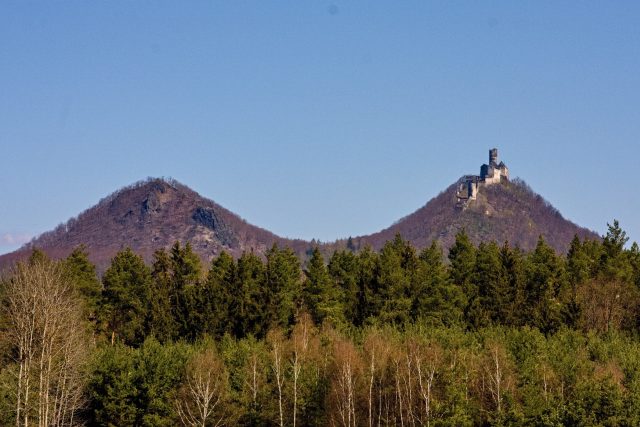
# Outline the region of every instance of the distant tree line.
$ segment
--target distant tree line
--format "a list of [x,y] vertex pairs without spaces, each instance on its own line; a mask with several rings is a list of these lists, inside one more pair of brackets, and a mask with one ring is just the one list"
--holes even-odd
[[3,310],[0,319],[0,424],[5,425],[200,425],[358,426],[389,425],[640,425],[640,249],[635,243],[628,248],[626,234],[615,220],[601,240],[573,240],[567,255],[558,255],[542,238],[529,254],[507,243],[487,242],[475,246],[463,230],[445,256],[436,242],[419,252],[398,235],[378,252],[369,249],[336,251],[327,258],[315,247],[304,266],[291,249],[273,247],[262,257],[248,251],[236,260],[224,251],[205,268],[189,244],[175,243],[170,249],[157,251],[150,266],[129,248],[118,253],[100,279],[82,246],[60,261],[53,261],[37,250],[2,281]]

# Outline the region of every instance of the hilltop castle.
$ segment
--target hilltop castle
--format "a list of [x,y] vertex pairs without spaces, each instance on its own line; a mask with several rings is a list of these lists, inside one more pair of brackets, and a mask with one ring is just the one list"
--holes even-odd
[[503,161],[498,164],[498,150],[494,148],[489,151],[489,164],[482,164],[480,171],[480,175],[468,175],[462,178],[456,193],[457,203],[457,207],[465,208],[468,202],[476,199],[479,188],[484,185],[486,186],[500,183],[503,179],[508,181],[509,177],[509,170]]

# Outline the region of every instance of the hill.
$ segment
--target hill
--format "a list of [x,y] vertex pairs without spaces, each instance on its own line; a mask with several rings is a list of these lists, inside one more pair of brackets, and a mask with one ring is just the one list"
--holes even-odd
[[243,251],[263,252],[274,244],[291,247],[298,252],[304,252],[309,244],[303,241],[282,238],[264,229],[251,225],[237,215],[174,180],[148,179],[124,188],[103,199],[96,205],[49,232],[44,233],[16,252],[0,257],[1,266],[23,257],[36,246],[55,258],[66,256],[74,247],[84,243],[92,259],[100,271],[107,266],[111,258],[120,250],[128,246],[144,257],[146,261],[151,261],[154,250],[170,247],[175,241],[190,242],[195,251],[206,261],[225,250],[238,257]]
[[[76,246],[84,243],[91,258],[101,272],[118,251],[128,246],[150,262],[154,250],[170,247],[175,241],[190,242],[194,250],[207,262],[224,250],[237,257],[246,250],[262,254],[274,244],[291,247],[303,259],[315,243],[302,240],[287,239],[248,223],[237,215],[174,180],[148,179],[122,189],[103,199],[99,203],[52,231],[44,233],[17,251],[0,256],[0,269],[26,257],[35,246],[55,258],[64,257]],[[567,220],[551,205],[520,180],[509,181],[505,163],[497,164],[497,151],[492,150],[490,165],[483,165],[480,176],[465,176],[416,211],[383,230],[369,235],[340,240],[322,245],[325,254],[340,248],[358,249],[368,245],[378,249],[398,233],[419,249],[437,239],[445,250],[451,246],[458,231],[464,229],[475,243],[492,240],[502,243],[506,241],[525,250],[533,250],[539,236],[543,236],[548,243],[559,252],[565,252],[574,234],[584,238],[599,238],[598,235]],[[468,190],[468,195],[461,195],[461,189]]]
[[464,182],[464,178],[449,187],[421,208],[387,228],[377,233],[352,238],[350,243],[346,240],[337,241],[335,247],[345,247],[349,244],[357,249],[366,245],[378,249],[386,242],[399,233],[417,247],[423,247],[430,244],[433,240],[438,240],[445,249],[453,244],[457,232],[464,228],[474,243],[495,240],[499,243],[507,241],[513,246],[518,246],[524,250],[532,250],[535,246],[539,236],[543,236],[548,243],[559,252],[566,252],[572,238],[576,235],[582,238],[598,239],[598,235],[565,219],[561,214],[542,197],[531,190],[529,186],[520,180],[509,181],[505,180],[496,185],[481,187],[476,198],[463,207],[457,203],[458,189]]

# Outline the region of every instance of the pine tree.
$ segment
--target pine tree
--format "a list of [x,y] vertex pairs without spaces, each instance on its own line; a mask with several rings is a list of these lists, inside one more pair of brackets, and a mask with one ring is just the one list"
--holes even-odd
[[530,310],[530,324],[537,327],[544,333],[553,332],[560,326],[562,309],[560,296],[565,284],[564,267],[562,261],[555,252],[544,240],[541,235],[535,249],[528,257],[527,271],[526,303]]
[[608,224],[608,233],[603,237],[602,246],[602,252],[600,262],[600,275],[604,282],[618,280],[625,282],[631,282],[633,279],[633,269],[628,258],[625,254],[624,246],[629,241],[625,231],[620,228],[618,220],[614,220],[613,225]]
[[376,299],[381,301],[379,317],[381,321],[387,323],[402,324],[407,323],[410,318],[412,302],[409,294],[417,268],[417,256],[414,249],[397,234],[395,239],[391,242],[387,242],[381,251],[379,261],[378,277],[377,281],[378,285]]
[[358,277],[358,258],[352,251],[335,251],[329,262],[328,269],[331,279],[339,289],[342,299],[343,310],[346,320],[350,323],[355,325],[358,321],[358,300],[359,296]]
[[470,316],[470,320],[475,327],[486,326],[493,324],[500,324],[504,322],[506,317],[505,313],[511,303],[510,298],[510,291],[506,273],[503,268],[499,246],[494,242],[487,243],[481,243],[478,248],[477,253],[474,273],[475,277],[474,282],[477,287],[478,306],[474,306],[475,310]]
[[141,257],[135,254],[131,249],[127,248],[117,254],[113,259],[110,266],[103,275],[103,290],[100,305],[99,317],[104,323],[105,331],[115,338],[121,339],[124,344],[138,346],[144,339],[144,327],[147,314],[147,297],[146,293],[151,280],[151,273]]
[[449,279],[447,268],[443,261],[443,253],[437,242],[433,241],[431,245],[420,252],[418,270],[412,288],[412,318],[421,319],[431,325],[451,325],[460,322],[463,317],[463,309],[465,305],[465,298],[460,287],[452,283]]
[[203,318],[203,308],[198,306],[198,296],[200,292],[201,269],[199,256],[193,252],[189,242],[183,248],[178,241],[171,248],[170,255],[172,274],[172,302],[173,316],[177,323],[179,336],[193,339],[202,328]]
[[198,307],[202,312],[201,324],[202,322],[202,332],[210,335],[219,339],[226,332],[230,332],[233,328],[234,321],[238,314],[232,311],[231,307],[232,301],[232,295],[238,284],[237,275],[237,265],[233,258],[227,252],[223,251],[212,261],[206,280],[200,290],[198,297]]
[[275,326],[288,327],[293,324],[296,315],[302,302],[301,287],[301,270],[299,261],[295,254],[290,248],[280,249],[274,244],[272,248],[267,251],[266,258],[265,286],[267,291],[265,301],[270,309],[270,323]]
[[525,260],[523,252],[517,247],[512,249],[506,241],[500,251],[500,257],[507,288],[506,290],[507,294],[504,298],[504,302],[501,308],[501,319],[505,324],[513,326],[519,326],[525,324],[528,320],[522,315],[526,311],[525,302],[526,274],[525,269]]
[[577,235],[571,241],[566,260],[567,272],[567,278],[569,286],[569,291],[563,309],[563,317],[564,323],[571,327],[577,327],[581,314],[581,307],[578,301],[578,291],[579,287],[586,283],[591,277],[590,259],[584,248],[582,243]]
[[335,325],[341,325],[345,323],[344,310],[342,303],[341,291],[332,279],[329,274],[320,250],[316,247],[314,248],[305,273],[306,277],[303,288],[303,298],[306,306],[313,320],[316,324],[320,324],[326,320]]
[[252,335],[263,338],[266,334],[269,326],[269,307],[268,303],[269,293],[265,284],[265,266],[261,259],[252,252],[242,254],[237,263],[237,285],[231,288],[230,318],[232,319],[236,336],[241,337]]
[[640,247],[635,241],[631,246],[627,254],[629,262],[631,266],[633,273],[633,283],[640,289]]
[[162,343],[179,338],[178,331],[178,325],[173,314],[173,305],[175,301],[172,279],[172,271],[171,260],[168,254],[163,248],[154,252],[154,259],[152,269],[152,280],[149,285],[148,300],[147,333],[154,336]]
[[473,289],[471,289],[473,282],[473,278],[475,266],[476,248],[471,242],[464,229],[456,234],[454,244],[450,249],[448,255],[450,262],[450,276],[453,283],[461,286],[465,293],[469,295]]
[[95,266],[88,260],[88,254],[84,245],[80,245],[74,249],[68,257],[64,260],[63,265],[67,276],[75,285],[76,289],[84,301],[88,318],[95,319],[96,314],[102,290],[102,286],[97,276]]
[[476,317],[475,313],[478,309],[479,299],[477,286],[473,283],[476,257],[476,248],[471,242],[464,229],[455,235],[455,241],[453,245],[449,250],[448,257],[450,261],[449,274],[451,280],[453,284],[461,288],[466,298],[466,305],[464,311],[466,320],[472,323],[471,319]]
[[357,266],[358,270],[357,275],[358,297],[358,301],[356,313],[355,324],[359,326],[363,324],[368,319],[377,317],[382,307],[382,302],[378,295],[378,290],[379,286],[378,281],[379,259],[379,255],[372,250],[368,245],[360,251],[357,257]]

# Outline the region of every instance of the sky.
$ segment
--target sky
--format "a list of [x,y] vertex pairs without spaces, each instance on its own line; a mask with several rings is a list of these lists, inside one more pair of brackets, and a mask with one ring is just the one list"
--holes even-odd
[[640,240],[640,204],[636,190],[640,183],[640,1],[494,1],[107,1],[4,1],[0,2],[0,253],[13,250],[31,238],[82,212],[119,188],[150,176],[174,178],[257,225],[283,236],[326,241],[378,231],[419,208],[463,175],[477,172],[494,146],[513,175],[521,178],[572,221],[603,234],[616,218],[632,240]]

